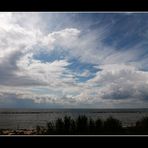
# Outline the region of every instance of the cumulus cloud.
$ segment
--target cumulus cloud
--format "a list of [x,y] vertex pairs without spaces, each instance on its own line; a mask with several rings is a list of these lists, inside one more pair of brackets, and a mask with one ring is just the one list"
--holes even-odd
[[[88,29],[88,24],[84,26],[85,30],[81,27],[75,26],[68,26],[57,27],[56,30],[46,30],[46,27],[53,21],[48,22],[44,19],[43,14],[37,13],[0,13],[0,85],[0,100],[11,100],[10,103],[15,97],[15,100],[29,100],[38,104],[55,104],[63,106],[68,106],[75,107],[82,106],[101,107],[105,106],[108,107],[121,106],[122,103],[127,105],[133,102],[137,105],[139,103],[147,102],[148,98],[148,71],[142,71],[142,67],[146,68],[147,60],[147,55],[144,56],[144,50],[141,45],[136,45],[131,48],[127,48],[124,50],[117,50],[114,46],[110,46],[105,43],[104,40],[108,35],[111,25],[108,25],[104,27],[98,23],[98,29],[91,29],[93,25]],[[91,72],[88,67],[82,71],[73,71],[68,67],[72,64],[70,59],[75,59],[79,60],[79,64],[85,63],[86,64],[92,64],[99,71]],[[67,52],[63,59],[55,59],[51,62],[49,58],[45,60],[34,58],[34,55],[39,55],[43,52],[49,56],[54,49],[57,53],[61,50]],[[86,78],[91,77],[83,81],[79,80],[78,77]],[[145,56],[142,60],[138,57]]]
[[103,99],[118,100],[134,99],[147,100],[148,98],[147,94],[148,82],[148,72],[138,71],[140,70],[135,69],[135,67],[127,65],[115,64],[117,65],[109,65],[101,66],[102,70],[103,71],[98,72],[96,76],[92,79],[88,81],[89,85],[91,84],[96,88],[98,89],[94,90],[94,93],[96,93],[96,97],[103,98]]

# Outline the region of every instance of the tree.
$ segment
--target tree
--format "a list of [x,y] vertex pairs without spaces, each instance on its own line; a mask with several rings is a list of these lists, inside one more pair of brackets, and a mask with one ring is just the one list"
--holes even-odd
[[94,120],[90,118],[88,126],[89,128],[89,134],[95,134],[96,129],[95,122]]
[[86,116],[84,115],[80,115],[82,116],[78,116],[78,118],[76,120],[77,133],[80,134],[86,134],[88,130],[88,120]]
[[97,134],[101,134],[103,130],[103,121],[102,120],[98,118],[95,122],[95,126],[96,128],[95,133]]
[[109,117],[104,123],[104,128],[105,134],[107,132],[109,134],[113,134],[120,133],[122,129],[122,125],[120,121],[117,119],[112,118],[114,117]]
[[70,133],[71,125],[71,117],[65,116],[64,119],[64,131],[67,135],[68,134]]
[[71,119],[71,123],[70,134],[76,134],[76,124],[75,120]]
[[62,119],[57,119],[55,123],[55,127],[57,134],[64,134],[64,123]]

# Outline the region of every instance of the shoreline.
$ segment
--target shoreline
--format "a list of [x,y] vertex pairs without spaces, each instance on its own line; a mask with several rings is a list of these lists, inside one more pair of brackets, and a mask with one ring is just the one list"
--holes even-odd
[[0,135],[3,135],[1,136],[6,135],[36,135],[37,131],[36,129],[19,129],[15,130],[13,129],[1,129],[0,131]]

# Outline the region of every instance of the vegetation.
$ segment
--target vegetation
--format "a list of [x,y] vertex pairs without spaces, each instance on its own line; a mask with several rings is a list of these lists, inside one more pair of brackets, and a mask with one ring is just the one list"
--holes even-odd
[[54,122],[48,122],[46,126],[37,126],[36,129],[20,129],[16,130],[10,129],[0,129],[0,135],[148,135],[148,117],[145,117],[135,123],[135,125],[127,127],[123,127],[122,122],[112,117],[110,117],[105,120],[103,120],[99,118],[95,120],[94,120],[83,115],[84,116],[79,116],[75,119],[72,118],[68,116],[63,117],[65,118],[60,118],[58,119]]
[[44,135],[125,135],[146,134],[148,134],[148,117],[146,117],[141,120],[136,122],[135,126],[125,127],[123,127],[121,122],[118,120],[112,117],[110,117],[105,120],[104,121],[99,118],[96,120],[94,120],[83,115],[84,116],[78,116],[75,120],[70,117],[66,116],[62,119],[60,118],[58,119],[54,122],[48,122],[46,128],[41,127],[37,126],[36,131],[37,133],[35,134]]
[[130,132],[134,134],[143,135],[148,135],[148,117],[145,117],[143,118],[139,121],[137,121],[135,126],[133,127],[130,128],[132,129],[129,129]]

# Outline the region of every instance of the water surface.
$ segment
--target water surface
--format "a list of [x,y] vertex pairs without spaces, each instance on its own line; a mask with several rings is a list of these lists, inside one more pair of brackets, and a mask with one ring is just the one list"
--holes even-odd
[[29,129],[36,128],[37,125],[43,126],[47,126],[46,125],[48,121],[53,121],[53,122],[58,118],[63,118],[65,115],[70,116],[73,118],[75,118],[79,116],[80,115],[85,115],[94,119],[99,118],[103,119],[104,120],[110,116],[111,116],[120,120],[121,122],[122,120],[123,126],[125,126],[134,125],[136,121],[142,118],[143,117],[148,116],[148,109],[0,109],[0,129]]

